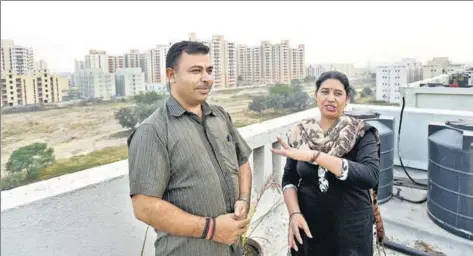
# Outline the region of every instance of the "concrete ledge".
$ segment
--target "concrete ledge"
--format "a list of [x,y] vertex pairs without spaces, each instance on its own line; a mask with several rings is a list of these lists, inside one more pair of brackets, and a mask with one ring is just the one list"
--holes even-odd
[[128,165],[127,160],[123,160],[117,162],[61,176],[19,187],[9,190],[1,192],[1,212],[14,208],[20,207],[27,204],[40,200],[72,192],[76,190],[115,179],[128,174]]

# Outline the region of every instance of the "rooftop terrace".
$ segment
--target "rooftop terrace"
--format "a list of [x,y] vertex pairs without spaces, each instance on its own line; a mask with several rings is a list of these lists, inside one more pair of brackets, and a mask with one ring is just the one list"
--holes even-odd
[[[1,255],[49,255],[139,255],[143,242],[146,226],[134,218],[128,192],[127,160],[118,162],[63,176],[2,192],[1,197]],[[318,116],[318,109],[310,109],[305,111],[241,128],[239,130],[254,151],[250,161],[253,168],[253,203],[260,198],[248,232],[249,236],[261,246],[264,255],[287,255],[287,211],[282,199],[280,188],[276,185],[266,186],[268,180],[280,184],[285,158],[271,154],[269,149],[276,146],[276,136],[284,134],[297,121],[309,116]],[[449,233],[431,221],[427,216],[426,203],[414,204],[395,198],[381,205],[388,238],[412,247],[432,246],[434,250],[444,253],[439,255],[468,256],[473,255],[473,241]],[[433,122],[443,122],[447,120],[466,119],[473,119],[473,111],[459,111],[431,109],[406,108],[403,117],[400,145],[403,163],[416,179],[426,179],[428,163],[428,125]],[[395,130],[394,136],[396,142],[400,113],[400,107],[367,105],[348,105],[351,110],[371,110],[380,113],[382,117],[394,118]],[[404,173],[399,167],[398,148],[394,143],[394,174],[397,184],[402,181],[407,184]],[[401,195],[413,199],[418,199],[426,194],[426,190],[419,190],[403,186]],[[150,230],[143,255],[154,255],[153,248],[155,233]],[[388,255],[403,255],[394,253],[388,251]],[[393,192],[398,191],[394,185]]]

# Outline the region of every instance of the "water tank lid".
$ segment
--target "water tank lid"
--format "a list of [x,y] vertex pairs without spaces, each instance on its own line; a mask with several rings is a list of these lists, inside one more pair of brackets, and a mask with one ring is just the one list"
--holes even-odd
[[361,119],[372,119],[377,118],[381,115],[379,113],[375,112],[370,110],[370,111],[357,110],[353,110],[351,111],[345,111],[345,115],[356,118]]
[[453,127],[464,130],[468,130],[473,131],[473,119],[457,119],[459,120],[447,121],[446,120],[445,124],[450,126]]

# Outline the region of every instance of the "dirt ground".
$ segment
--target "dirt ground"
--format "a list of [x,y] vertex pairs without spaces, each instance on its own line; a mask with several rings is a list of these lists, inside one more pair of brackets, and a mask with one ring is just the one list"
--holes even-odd
[[[13,151],[23,146],[36,142],[45,142],[54,149],[56,159],[65,158],[88,153],[105,147],[125,145],[126,141],[127,131],[121,127],[114,118],[114,111],[133,103],[119,102],[90,106],[74,107],[35,112],[8,114],[1,116],[1,172],[3,177],[6,162]],[[223,106],[232,116],[234,122],[247,124],[258,122],[258,118],[253,114],[254,118],[247,115],[247,107],[252,95],[259,93],[263,93],[268,90],[264,88],[250,89],[238,92],[213,92],[209,101]]]

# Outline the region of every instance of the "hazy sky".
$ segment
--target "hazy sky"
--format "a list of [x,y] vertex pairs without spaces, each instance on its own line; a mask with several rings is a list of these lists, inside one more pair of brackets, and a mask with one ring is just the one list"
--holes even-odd
[[210,38],[212,34],[223,34],[227,40],[256,46],[263,40],[270,40],[274,43],[289,38],[292,47],[302,43],[306,45],[306,63],[344,62],[365,66],[369,60],[373,63],[398,60],[403,57],[412,57],[425,62],[435,56],[446,56],[457,62],[473,61],[473,29],[471,15],[473,11],[473,2],[337,2],[256,2],[252,1],[240,2],[101,2],[94,1],[80,2],[26,2],[13,2],[1,2],[1,39],[13,39],[17,45],[34,47],[36,59],[44,58],[53,72],[73,71],[74,59],[82,59],[89,49],[105,50],[110,54],[122,54],[133,48],[145,50],[173,40],[186,39],[189,32],[196,32],[198,38]]

